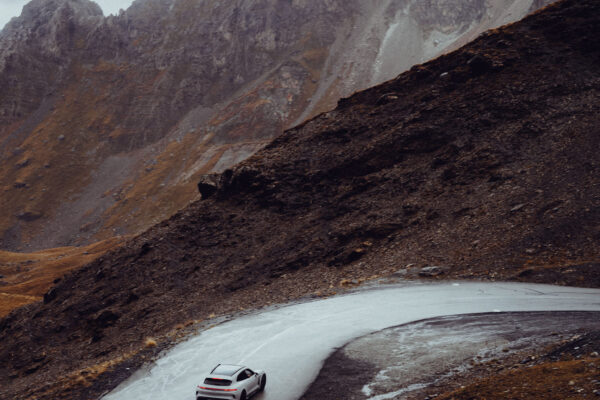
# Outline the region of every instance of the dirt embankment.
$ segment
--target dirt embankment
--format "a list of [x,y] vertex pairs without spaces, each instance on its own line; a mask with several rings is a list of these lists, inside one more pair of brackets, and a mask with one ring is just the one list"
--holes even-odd
[[135,358],[148,335],[156,337],[160,344],[167,343],[181,324],[223,313],[304,296],[331,293],[374,276],[424,274],[467,279],[509,279],[600,287],[598,268],[600,257],[600,131],[600,43],[600,3],[590,0],[562,1],[517,24],[484,35],[459,51],[417,67],[394,80],[341,101],[338,108],[285,133],[252,158],[222,175],[219,189],[213,197],[194,204],[117,249],[60,280],[41,303],[25,307],[0,321],[0,377],[1,398],[87,398],[115,384],[107,373],[90,380],[76,378],[89,367],[99,366],[118,375],[123,357]]
[[588,399],[600,397],[600,359],[598,355],[600,351],[600,332],[596,330],[582,335],[575,335],[543,351],[538,351],[536,356],[531,356],[519,362],[509,362],[483,365],[479,371],[474,374],[457,377],[457,381],[461,383],[461,388],[433,398],[440,400],[499,400],[509,398],[538,400]]
[[301,400],[356,399],[435,400],[516,399],[585,399],[599,392],[600,357],[599,313],[589,312],[539,312],[535,313],[503,313],[464,315],[430,319],[376,332],[350,342],[329,357],[315,380]]

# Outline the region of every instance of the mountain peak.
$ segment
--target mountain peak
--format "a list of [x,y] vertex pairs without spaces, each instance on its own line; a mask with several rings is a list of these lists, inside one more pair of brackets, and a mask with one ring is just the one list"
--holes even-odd
[[75,11],[87,13],[93,15],[103,15],[102,10],[98,4],[90,0],[33,0],[24,6],[23,13],[27,13],[36,12],[36,10],[57,10],[63,7],[72,7]]
[[29,31],[35,31],[39,28],[46,25],[52,21],[64,19],[64,17],[70,18],[74,18],[79,21],[83,19],[103,17],[103,12],[98,4],[89,0],[32,0],[24,6],[21,15],[12,19],[4,28],[2,36],[11,36],[10,33]]
[[20,16],[12,19],[1,32],[0,39],[0,66],[3,66],[3,62],[7,56],[23,48],[31,47],[44,54],[63,55],[61,49],[68,47],[72,42],[72,38],[79,32],[95,26],[104,18],[102,10],[97,3],[87,0],[33,0],[24,6]]

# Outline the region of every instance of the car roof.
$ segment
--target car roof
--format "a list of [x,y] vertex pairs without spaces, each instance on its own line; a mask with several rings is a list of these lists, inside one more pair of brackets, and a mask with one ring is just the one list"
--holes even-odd
[[242,366],[236,365],[223,364],[219,364],[211,371],[211,375],[231,376],[233,375],[240,370],[246,367]]

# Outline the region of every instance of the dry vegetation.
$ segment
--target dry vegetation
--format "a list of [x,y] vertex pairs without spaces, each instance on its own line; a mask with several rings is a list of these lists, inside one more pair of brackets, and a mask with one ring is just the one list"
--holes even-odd
[[600,360],[596,356],[585,359],[553,362],[538,365],[528,368],[518,368],[492,377],[477,381],[454,392],[435,398],[439,400],[490,400],[513,399],[544,400],[588,399],[600,397]]
[[94,381],[104,374],[108,374],[112,372],[115,366],[121,365],[136,356],[139,352],[134,351],[122,355],[110,360],[107,360],[95,365],[75,371],[53,383],[47,384],[37,390],[35,394],[27,397],[27,400],[36,400],[41,395],[45,395],[58,392],[62,393],[59,398],[64,399],[70,398],[70,393],[74,390],[81,388],[87,388],[91,386]]
[[3,277],[0,281],[0,318],[16,308],[40,300],[52,285],[55,280],[59,279],[66,273],[90,262],[110,250],[115,248],[123,242],[123,238],[117,237],[84,247],[70,247],[51,249],[34,253],[16,253],[0,251],[0,273]]

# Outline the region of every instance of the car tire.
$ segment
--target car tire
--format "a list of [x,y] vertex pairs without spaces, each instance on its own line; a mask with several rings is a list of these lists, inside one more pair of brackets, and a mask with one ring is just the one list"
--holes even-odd
[[246,400],[247,398],[246,391],[244,390],[241,395],[240,398],[240,400]]
[[260,387],[259,391],[264,391],[266,385],[266,381],[267,379],[266,374],[261,378]]

